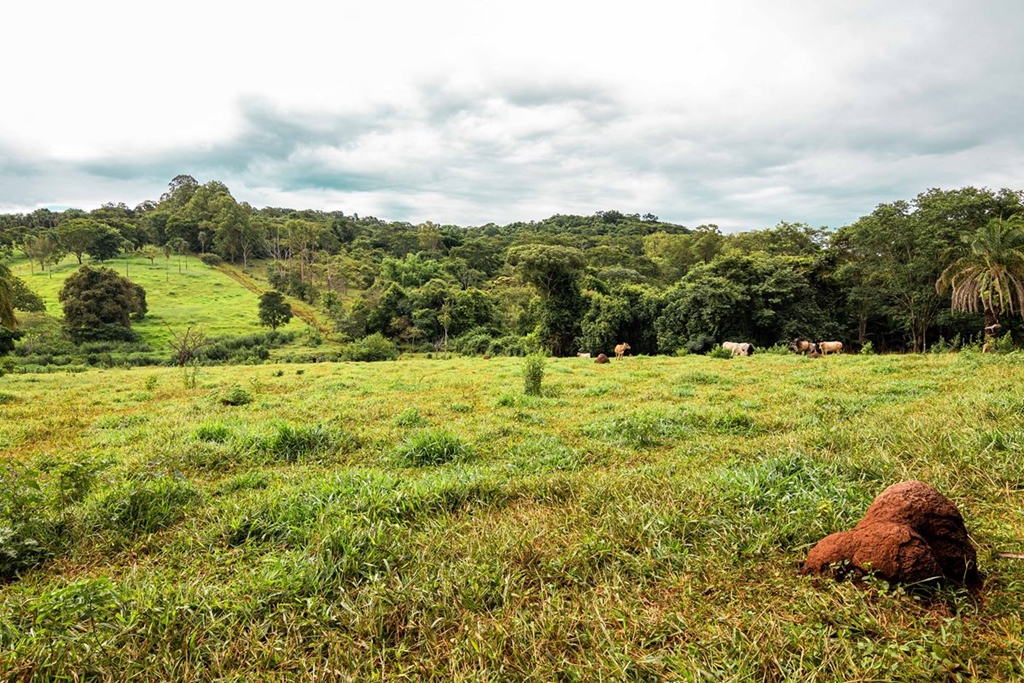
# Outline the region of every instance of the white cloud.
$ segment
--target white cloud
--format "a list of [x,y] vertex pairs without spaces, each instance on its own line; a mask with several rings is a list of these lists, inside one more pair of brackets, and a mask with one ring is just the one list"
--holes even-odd
[[820,3],[807,0],[719,3],[390,2],[328,5],[301,0],[282,5],[182,2],[158,6],[102,0],[94,3],[19,3],[6,11],[10,30],[0,45],[2,63],[20,65],[5,72],[0,113],[0,210],[48,205],[94,206],[110,200],[131,203],[158,196],[169,178],[180,172],[226,181],[237,197],[252,203],[338,209],[388,218],[476,224],[540,218],[555,212],[638,211],[693,225],[710,220],[732,229],[770,226],[782,219],[836,225],[870,211],[877,202],[909,197],[931,186],[1022,186],[1024,49],[1016,35],[1024,7],[997,2]]

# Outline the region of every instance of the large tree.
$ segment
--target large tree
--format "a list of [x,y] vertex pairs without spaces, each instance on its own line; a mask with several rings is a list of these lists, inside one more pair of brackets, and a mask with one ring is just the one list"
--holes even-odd
[[580,280],[585,263],[583,254],[579,249],[560,245],[530,244],[510,248],[507,259],[522,281],[536,287],[542,299],[542,307],[538,331],[542,340],[554,356],[563,356],[575,352],[582,319],[587,307],[581,291]]
[[952,291],[951,302],[953,310],[984,314],[986,332],[992,332],[1000,326],[1000,316],[1006,313],[1024,315],[1024,221],[1017,217],[1011,220],[993,219],[983,228],[973,235],[964,236],[962,254],[943,271],[936,284],[937,292]]
[[74,254],[81,266],[83,254],[89,252],[90,248],[98,238],[107,234],[112,228],[91,218],[73,218],[64,221],[54,230],[61,246],[69,252]]
[[85,265],[67,279],[58,295],[64,311],[64,327],[71,338],[77,342],[101,340],[132,339],[131,318],[145,312],[145,296],[142,288],[109,268]]

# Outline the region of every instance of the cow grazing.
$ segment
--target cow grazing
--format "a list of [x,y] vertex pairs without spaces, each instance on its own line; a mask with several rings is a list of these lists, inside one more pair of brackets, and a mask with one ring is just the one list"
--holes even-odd
[[733,356],[750,356],[754,354],[755,348],[753,344],[748,343],[726,342],[722,342],[722,348],[730,351]]
[[597,364],[604,364],[609,363],[609,358],[605,354],[601,353],[597,357],[594,362]]
[[827,355],[830,353],[837,353],[842,354],[843,346],[842,342],[836,341],[827,341],[825,342],[818,342],[817,345],[822,355]]
[[625,352],[631,348],[628,343],[623,343],[616,345],[615,350],[616,358],[622,358]]
[[795,338],[788,348],[792,351],[796,353],[806,354],[814,350],[816,345],[812,342],[803,340],[799,338]]
[[582,358],[590,358],[592,353],[588,352],[579,352],[578,354],[577,352],[577,357]]

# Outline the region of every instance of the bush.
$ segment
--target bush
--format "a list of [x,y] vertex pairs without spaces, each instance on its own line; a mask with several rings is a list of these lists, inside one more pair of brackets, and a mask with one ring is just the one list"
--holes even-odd
[[211,253],[205,253],[198,256],[199,260],[206,265],[213,267],[218,265],[222,263],[223,261],[219,255]]
[[869,340],[865,341],[860,350],[860,354],[867,355],[873,355],[875,352],[872,342]]
[[251,403],[253,399],[250,393],[237,384],[232,386],[229,390],[220,397],[220,403],[224,405],[235,406],[245,405]]
[[734,356],[731,351],[720,346],[716,346],[706,354],[708,357],[722,359],[730,359]]
[[341,360],[357,362],[369,362],[397,360],[399,352],[393,343],[378,332],[351,343],[344,348],[341,353]]
[[523,364],[524,394],[531,396],[541,396],[541,388],[544,372],[544,357],[540,355],[533,355],[526,357]]
[[701,354],[706,352],[713,348],[715,343],[714,338],[708,335],[696,335],[688,340],[685,345],[690,353]]
[[458,460],[463,460],[471,455],[472,451],[471,447],[455,435],[443,430],[425,430],[414,435],[396,449],[395,454],[399,460],[410,466],[427,466],[438,465]]

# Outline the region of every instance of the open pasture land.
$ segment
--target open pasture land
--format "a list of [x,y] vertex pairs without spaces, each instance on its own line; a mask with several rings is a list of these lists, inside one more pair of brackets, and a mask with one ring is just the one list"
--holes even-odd
[[[102,263],[86,261],[87,265],[108,267],[143,287],[146,293],[149,312],[144,319],[133,324],[132,328],[143,339],[156,349],[170,348],[168,326],[180,334],[190,325],[203,330],[210,336],[239,335],[262,331],[258,318],[258,295],[216,269],[204,264],[196,257],[173,255],[168,259],[161,256],[152,262],[135,253]],[[75,256],[67,256],[48,273],[24,259],[12,259],[11,266],[14,274],[23,279],[29,287],[43,298],[49,315],[59,318],[63,315],[58,295],[65,279],[80,268]],[[305,327],[300,320],[294,319],[281,330],[298,330]]]
[[[1024,357],[959,355],[806,358],[766,355],[734,359],[631,357],[601,367],[581,358],[548,360],[540,398],[522,395],[521,359],[411,359],[391,363],[202,367],[194,377],[172,368],[93,371],[75,375],[14,375],[0,384],[0,445],[5,459],[0,486],[0,567],[21,577],[0,586],[0,677],[4,680],[553,680],[908,681],[1024,679],[1024,561],[1000,554],[1024,552]],[[947,587],[930,596],[800,577],[798,567],[818,538],[854,525],[880,490],[906,478],[930,482],[960,506],[987,578],[979,596]]]

